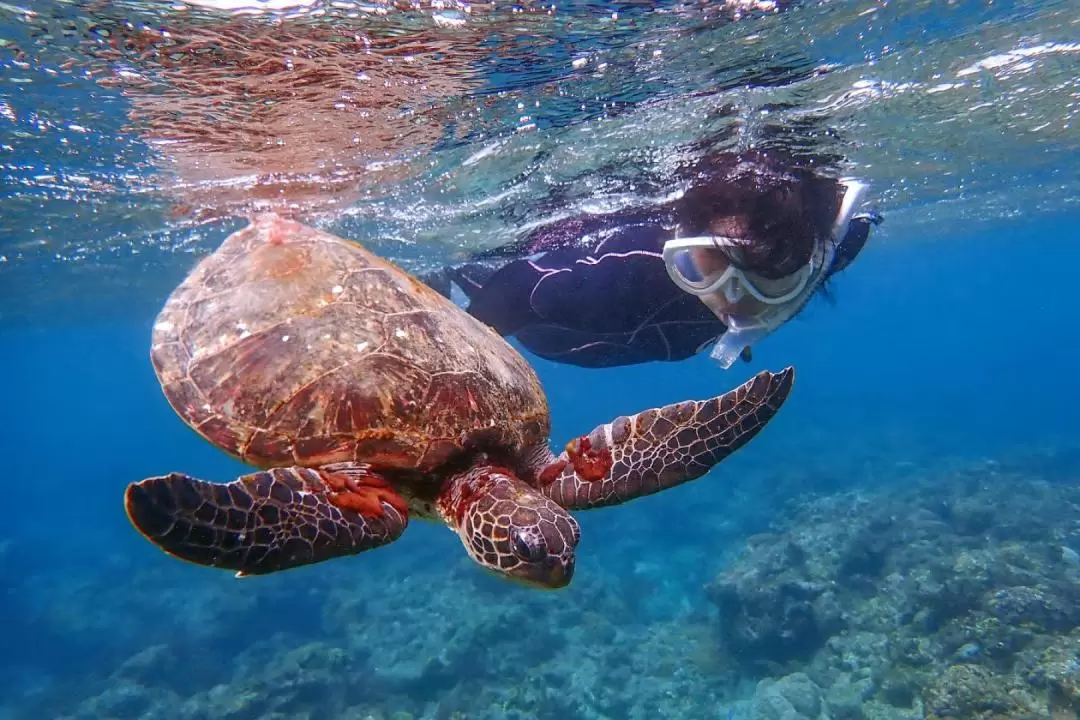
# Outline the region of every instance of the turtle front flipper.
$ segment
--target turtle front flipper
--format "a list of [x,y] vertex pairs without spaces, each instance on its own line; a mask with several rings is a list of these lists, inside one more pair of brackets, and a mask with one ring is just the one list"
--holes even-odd
[[647,410],[629,417],[620,417],[571,442],[558,458],[550,457],[539,473],[537,485],[542,493],[567,509],[585,509],[615,505],[696,479],[751,440],[773,417],[785,401],[793,384],[794,369],[789,367],[778,373],[764,371],[734,390],[706,401],[689,401]]
[[146,479],[129,485],[124,496],[128,518],[143,535],[170,555],[198,564],[237,571],[238,576],[265,574],[361,552],[390,543],[399,537],[407,525],[407,504],[381,479],[357,465],[354,469],[317,470],[299,467],[277,468],[242,476],[226,484],[205,482],[180,473]]

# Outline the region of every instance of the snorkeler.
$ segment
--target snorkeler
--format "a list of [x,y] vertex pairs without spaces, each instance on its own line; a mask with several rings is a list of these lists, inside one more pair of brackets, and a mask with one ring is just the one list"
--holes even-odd
[[862,249],[880,214],[856,212],[867,186],[859,181],[826,178],[769,152],[721,153],[704,158],[690,172],[688,189],[677,199],[657,205],[599,215],[585,214],[556,221],[531,233],[523,241],[473,257],[469,263],[435,272],[422,279],[449,297],[455,284],[466,296],[468,312],[539,356],[557,362],[593,368],[686,359],[712,346],[711,356],[726,369],[740,356],[749,361],[751,347],[796,315],[828,279],[848,266]]

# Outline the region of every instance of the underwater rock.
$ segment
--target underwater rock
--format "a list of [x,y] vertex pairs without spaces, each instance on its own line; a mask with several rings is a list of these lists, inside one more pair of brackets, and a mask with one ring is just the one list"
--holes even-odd
[[[861,517],[850,507],[842,509],[842,518],[820,516],[820,521],[798,526],[783,534],[761,535],[749,542],[746,551],[705,589],[721,616],[721,642],[732,655],[752,663],[760,661],[771,667],[788,667],[793,663],[809,660],[832,637],[850,627],[852,606],[872,597],[876,604],[881,628],[895,627],[904,608],[878,594],[901,530],[893,517],[873,512]],[[893,595],[903,599],[904,593],[898,592]]]
[[796,711],[803,715],[811,718],[820,715],[822,708],[821,689],[804,673],[793,673],[774,682],[769,691],[779,694],[789,701]]
[[1074,632],[1070,635],[1057,637],[1047,647],[1034,650],[1023,659],[1021,673],[1032,686],[1046,691],[1049,710],[1054,720],[1074,720],[1080,716],[1080,632]]
[[1018,720],[1022,718],[1045,718],[1046,714],[1030,691],[1011,678],[998,675],[987,669],[976,665],[954,665],[929,683],[923,694],[927,720],[944,720],[948,718],[961,718],[973,720]]
[[854,692],[851,687],[858,686],[860,694],[867,693],[866,698],[872,697],[878,690],[877,679],[888,668],[890,648],[888,638],[883,634],[860,631],[839,634],[829,638],[824,648],[816,654],[812,662],[807,665],[806,672],[818,685],[831,691],[833,687],[840,686],[838,692],[843,698]]
[[1034,626],[1045,631],[1057,631],[1070,629],[1076,625],[1076,606],[1065,606],[1059,597],[1051,595],[1036,587],[1005,587],[988,594],[984,601],[987,610],[1006,624],[1016,626]]
[[[1062,636],[1080,627],[1080,577],[1061,552],[1062,543],[1075,543],[1080,526],[1080,490],[995,470],[989,474],[925,478],[924,482],[806,500],[776,521],[772,532],[753,537],[739,556],[705,590],[717,609],[718,643],[730,666],[754,678],[802,671],[821,687],[834,720],[923,717],[962,720],[1077,719],[1080,658]],[[763,691],[756,708],[770,717],[784,715],[786,706]]]
[[750,720],[832,720],[822,699],[822,690],[804,673],[798,672],[773,680],[763,680],[758,685],[751,703]]
[[875,691],[872,681],[868,678],[852,681],[850,679],[844,678],[830,685],[825,697],[831,711],[833,720],[867,720],[864,710],[864,703],[874,695]]
[[818,617],[814,604],[827,590],[828,584],[818,580],[815,568],[804,565],[805,553],[795,540],[786,538],[778,543],[752,549],[744,561],[715,580],[707,589],[707,594],[718,608],[723,619],[721,630],[724,643],[732,653],[749,659],[766,658],[775,663],[807,658],[820,647],[827,635],[823,625],[835,628],[839,621],[840,613],[829,598],[820,605],[828,613],[827,617]]

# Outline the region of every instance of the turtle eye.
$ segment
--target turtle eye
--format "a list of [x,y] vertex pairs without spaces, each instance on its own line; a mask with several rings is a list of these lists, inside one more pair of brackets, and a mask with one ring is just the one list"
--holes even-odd
[[511,540],[514,553],[521,559],[528,562],[538,562],[544,559],[547,554],[546,546],[542,538],[524,534],[518,530],[512,529],[510,533]]

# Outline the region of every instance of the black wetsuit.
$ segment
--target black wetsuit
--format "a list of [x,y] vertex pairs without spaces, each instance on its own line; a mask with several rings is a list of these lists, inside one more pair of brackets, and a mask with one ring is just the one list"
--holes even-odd
[[[679,361],[697,354],[727,329],[697,297],[683,291],[669,279],[661,254],[664,242],[673,236],[665,215],[644,212],[571,218],[540,229],[518,244],[476,257],[474,262],[435,273],[423,279],[448,297],[451,283],[459,286],[469,300],[467,311],[505,336],[512,336],[534,354],[552,361],[593,368],[635,364],[651,361]],[[881,221],[878,215],[859,215],[850,222],[828,275],[846,267],[864,246],[871,225]]]

